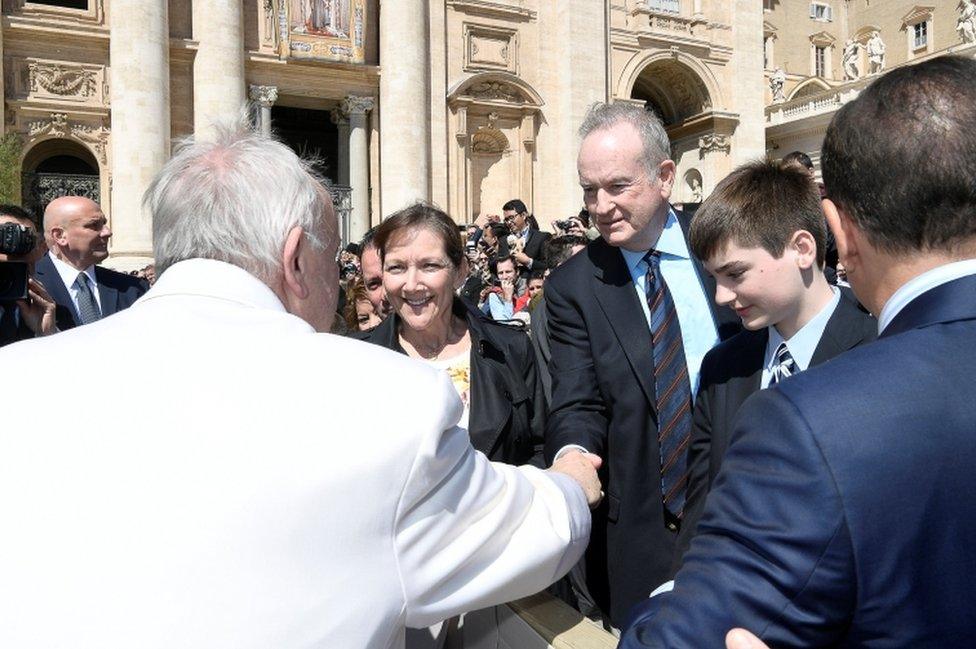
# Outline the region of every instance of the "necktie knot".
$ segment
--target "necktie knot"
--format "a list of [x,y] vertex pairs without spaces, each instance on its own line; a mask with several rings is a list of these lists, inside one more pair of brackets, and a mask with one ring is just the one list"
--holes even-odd
[[780,343],[775,352],[775,363],[772,369],[772,373],[770,381],[770,385],[775,384],[797,372],[795,362],[785,342]]

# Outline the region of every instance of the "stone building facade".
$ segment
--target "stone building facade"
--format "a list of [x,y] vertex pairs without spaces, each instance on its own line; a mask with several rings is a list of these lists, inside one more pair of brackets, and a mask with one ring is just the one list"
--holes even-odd
[[766,87],[766,133],[768,154],[775,159],[795,150],[806,152],[819,170],[820,150],[827,126],[838,108],[858,95],[881,71],[950,53],[976,56],[976,0],[929,0],[921,3],[911,0],[764,0],[763,40]]
[[274,132],[300,152],[317,154],[323,172],[338,186],[346,239],[355,239],[384,216],[416,199],[434,201],[463,223],[479,214],[498,212],[506,199],[520,196],[543,223],[575,213],[582,202],[575,171],[576,131],[589,105],[600,100],[638,102],[659,113],[671,134],[679,174],[675,201],[697,201],[737,164],[765,152],[763,49],[763,7],[757,0],[244,0],[4,0],[1,39],[3,102],[0,125],[21,140],[25,198],[43,198],[68,190],[98,197],[113,227],[112,262],[123,267],[141,264],[151,253],[151,224],[140,203],[143,190],[170,153],[173,140],[187,136],[208,137],[216,120],[232,117],[250,100],[256,127]]

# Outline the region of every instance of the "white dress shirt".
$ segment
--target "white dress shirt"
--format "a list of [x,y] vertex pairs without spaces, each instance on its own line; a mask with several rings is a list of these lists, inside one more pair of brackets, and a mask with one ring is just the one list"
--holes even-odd
[[84,272],[90,281],[90,285],[91,291],[98,306],[100,313],[104,313],[102,307],[100,294],[97,285],[95,274],[95,266],[91,265],[82,271],[76,269],[49,252],[48,254],[51,259],[71,298],[76,313],[80,313],[78,305],[78,296],[79,290],[78,283],[78,276],[80,272]]
[[[688,375],[693,396],[697,393],[700,367],[706,353],[720,341],[709,303],[712,296],[708,295],[693,262],[682,230],[673,209],[655,247],[660,253],[660,267],[674,302],[681,330],[683,347],[688,368]],[[647,263],[642,260],[648,251],[632,251],[621,249],[647,322],[650,328],[650,313],[647,301],[646,283]]]
[[796,372],[804,371],[808,368],[828,322],[835,311],[841,299],[841,292],[832,286],[833,298],[812,318],[792,336],[788,340],[784,339],[774,326],[770,326],[761,381],[761,388],[765,390],[769,386],[773,373],[773,369],[776,364],[776,351],[781,343],[785,342],[786,346],[796,365]]
[[885,329],[904,307],[920,295],[941,285],[966,276],[976,274],[976,259],[970,259],[940,266],[924,273],[908,281],[895,292],[884,305],[878,318],[879,334]]

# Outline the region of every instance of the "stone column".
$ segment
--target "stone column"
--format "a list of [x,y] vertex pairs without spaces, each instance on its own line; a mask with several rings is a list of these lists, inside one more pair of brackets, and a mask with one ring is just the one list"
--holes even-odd
[[264,136],[269,137],[272,131],[272,121],[271,110],[278,97],[278,90],[276,86],[249,85],[249,98],[259,106],[259,113],[257,117],[257,125],[258,129]]
[[242,13],[242,3],[225,0],[193,0],[193,34],[199,45],[194,61],[193,77],[194,125],[195,138],[210,138],[215,123],[232,121],[240,117],[241,111],[245,104],[245,94]]
[[383,69],[380,79],[381,173],[381,195],[383,216],[387,215],[416,201],[429,199],[430,156],[431,140],[430,136],[428,14],[428,2],[424,0],[383,0],[380,9],[380,65]]
[[350,122],[348,116],[342,107],[337,107],[331,111],[331,121],[337,126],[338,136],[337,167],[337,184],[344,186],[349,186],[350,180],[349,165],[350,167],[349,154]]
[[[342,108],[349,118],[349,153],[348,158],[349,182],[352,192],[352,212],[350,222],[350,240],[359,240],[370,227],[369,163],[367,124],[367,112],[373,108],[374,100],[370,97],[350,96],[343,101]],[[420,178],[426,183],[426,175]]]
[[[170,96],[168,4],[157,0],[113,0],[110,28],[112,161],[111,226],[113,233],[111,249],[114,265],[134,267],[152,257],[152,230],[150,216],[142,209],[142,196],[152,179],[169,157],[170,133]],[[103,196],[109,194],[104,187]]]

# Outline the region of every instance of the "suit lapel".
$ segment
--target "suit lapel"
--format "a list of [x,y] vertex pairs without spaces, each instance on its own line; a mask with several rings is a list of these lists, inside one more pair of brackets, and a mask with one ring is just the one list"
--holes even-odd
[[868,317],[861,313],[853,303],[842,296],[837,306],[827,323],[810,362],[811,367],[821,364],[841,354],[866,341],[870,338],[865,332],[864,319]]
[[96,281],[100,298],[102,315],[103,317],[114,314],[118,311],[118,301],[119,297],[117,289],[105,283],[105,273],[97,265],[95,268]]
[[70,295],[53,263],[46,254],[35,264],[35,276],[44,286],[58,306],[57,323],[58,327],[63,330],[74,326],[82,320],[75,307]]
[[618,340],[653,411],[657,410],[654,386],[651,380],[654,370],[650,331],[629,271],[619,250],[602,242],[594,251],[603,257],[595,262],[594,293],[611,329]]

